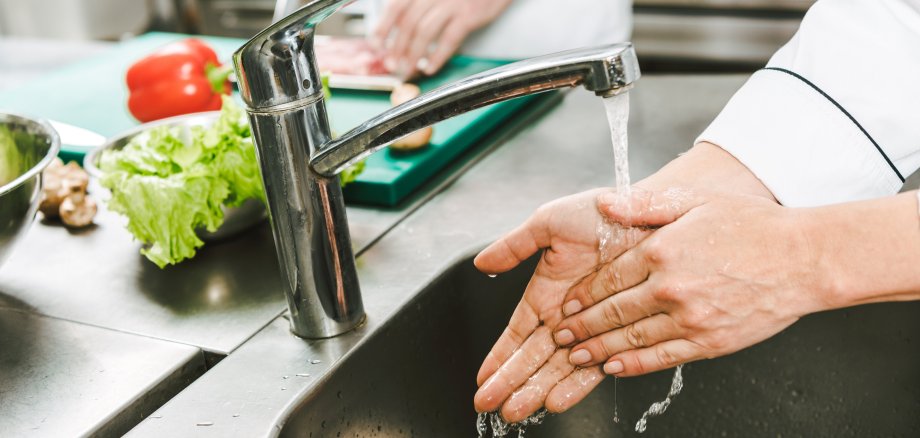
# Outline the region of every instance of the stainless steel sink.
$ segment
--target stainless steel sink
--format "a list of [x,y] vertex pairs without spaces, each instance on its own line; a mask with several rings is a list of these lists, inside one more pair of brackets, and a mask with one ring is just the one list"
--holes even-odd
[[[650,420],[647,436],[917,436],[920,431],[920,323],[920,303],[891,303],[811,315],[767,342],[728,357],[687,365],[684,371],[685,387],[664,416]],[[533,269],[533,263],[493,279],[476,272],[467,259],[438,278],[352,354],[291,413],[282,426],[281,437],[476,437],[472,402],[478,365],[504,326]],[[576,437],[629,435],[647,405],[666,394],[671,371],[638,378],[621,379],[616,386],[610,377],[581,404],[526,430],[527,437]],[[614,401],[618,403],[620,423],[613,423]]]

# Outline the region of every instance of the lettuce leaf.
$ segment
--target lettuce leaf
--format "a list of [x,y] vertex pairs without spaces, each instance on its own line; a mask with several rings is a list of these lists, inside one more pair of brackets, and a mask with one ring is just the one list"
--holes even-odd
[[195,233],[199,227],[214,232],[222,225],[224,218],[222,206],[236,206],[248,199],[254,198],[266,202],[250,129],[242,111],[229,97],[225,97],[221,113],[217,121],[209,127],[178,128],[162,127],[153,129],[137,137],[120,150],[105,151],[100,160],[100,169],[105,173],[100,183],[112,192],[108,208],[128,217],[128,230],[145,246],[141,251],[147,258],[162,268],[192,257],[204,243]]
[[[224,222],[223,207],[235,207],[250,199],[258,199],[265,204],[265,196],[250,128],[243,110],[225,95],[219,119],[209,127],[176,128],[158,127],[138,136],[121,149],[105,151],[100,158],[100,169],[105,173],[100,183],[113,193],[107,208],[128,217],[128,229],[144,246],[140,252],[161,268],[191,258],[204,243],[195,232],[202,228],[214,233]],[[364,170],[364,161],[339,174],[341,186],[353,181]]]
[[23,158],[12,133],[6,126],[0,126],[0,187],[19,177],[24,170]]

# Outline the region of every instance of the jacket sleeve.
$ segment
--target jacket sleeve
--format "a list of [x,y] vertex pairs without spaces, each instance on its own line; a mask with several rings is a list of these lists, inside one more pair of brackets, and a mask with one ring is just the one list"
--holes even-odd
[[785,206],[814,206],[890,195],[900,190],[906,178],[920,166],[920,0],[818,0],[807,13],[796,35],[772,57],[766,68],[756,72],[732,98],[720,114],[697,140],[711,142],[725,149],[749,168]]

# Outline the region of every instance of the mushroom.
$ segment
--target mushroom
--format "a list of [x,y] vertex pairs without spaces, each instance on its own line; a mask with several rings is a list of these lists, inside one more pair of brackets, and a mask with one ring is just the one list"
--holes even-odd
[[85,193],[85,186],[82,187],[78,184],[64,184],[71,191],[64,199],[60,206],[59,212],[61,220],[66,226],[78,228],[87,226],[91,224],[97,211],[97,206],[95,201]]
[[90,224],[97,210],[96,202],[86,194],[90,176],[75,162],[71,162],[65,165],[58,157],[43,171],[42,199],[39,208],[46,218],[56,218],[60,217],[65,225],[73,227],[82,227]]
[[46,168],[43,172],[42,177],[42,198],[39,207],[39,209],[46,218],[56,218],[61,204],[66,193],[62,191],[63,187],[63,182],[61,176],[64,172],[65,166],[63,162],[60,158],[55,158]]
[[390,96],[391,105],[396,106],[406,102],[420,95],[421,91],[417,85],[410,83],[402,83],[394,88]]
[[89,175],[78,165],[72,161],[64,168],[68,171],[62,175],[62,188],[66,191],[65,195],[78,191],[86,193],[87,191],[89,180]]
[[[390,145],[391,149],[402,151],[410,151],[420,149],[429,143],[433,133],[433,128],[428,126],[405,136],[397,140]],[[393,106],[399,105],[420,95],[421,91],[417,85],[409,83],[404,83],[394,88],[391,94],[390,99]]]

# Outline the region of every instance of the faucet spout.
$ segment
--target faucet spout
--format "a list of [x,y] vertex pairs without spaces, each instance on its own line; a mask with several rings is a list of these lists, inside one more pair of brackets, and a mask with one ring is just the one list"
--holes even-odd
[[583,85],[586,89],[600,95],[612,95],[627,89],[639,78],[640,73],[635,52],[630,43],[617,44],[577,49],[530,59],[502,66],[435,89],[403,104],[393,108],[367,121],[338,138],[321,147],[311,160],[311,165],[318,174],[330,177],[403,136],[430,125],[479,108],[510,99],[546,91]]

